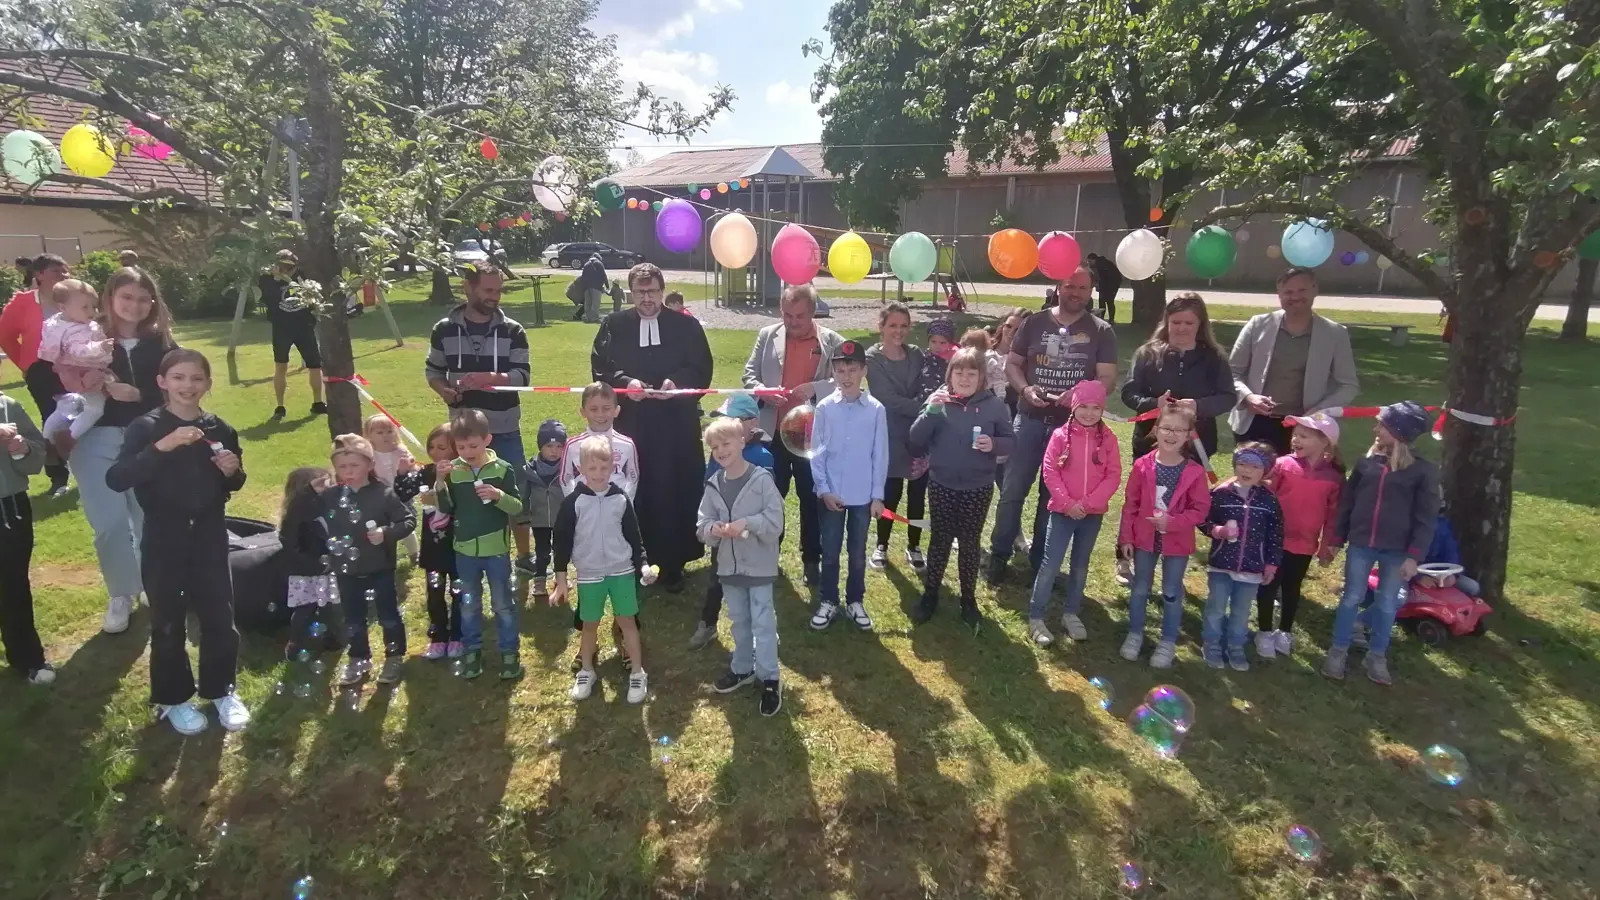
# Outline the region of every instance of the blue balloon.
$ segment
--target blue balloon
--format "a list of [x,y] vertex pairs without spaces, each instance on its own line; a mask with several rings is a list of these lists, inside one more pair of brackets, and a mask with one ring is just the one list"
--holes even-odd
[[1310,219],[1286,226],[1281,243],[1282,254],[1285,260],[1294,266],[1315,267],[1326,261],[1334,250],[1335,234],[1322,220]]

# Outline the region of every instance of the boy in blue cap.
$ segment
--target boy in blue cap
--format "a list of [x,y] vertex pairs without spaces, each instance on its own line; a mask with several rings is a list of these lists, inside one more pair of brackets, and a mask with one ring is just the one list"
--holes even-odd
[[[770,438],[759,426],[760,407],[752,393],[733,394],[716,410],[710,414],[714,417],[725,417],[739,420],[744,429],[745,444],[742,456],[749,463],[765,469],[771,474],[775,474],[775,459],[769,447]],[[699,622],[689,642],[690,650],[700,650],[716,637],[716,625],[722,609],[723,591],[714,564],[711,568],[711,577]],[[708,479],[722,468],[714,458],[708,458],[705,477]]]

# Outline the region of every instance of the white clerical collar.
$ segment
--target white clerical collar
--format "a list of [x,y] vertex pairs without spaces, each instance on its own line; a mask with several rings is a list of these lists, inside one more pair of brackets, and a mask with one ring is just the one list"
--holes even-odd
[[661,346],[661,340],[659,326],[659,317],[646,318],[641,316],[640,320],[639,347]]

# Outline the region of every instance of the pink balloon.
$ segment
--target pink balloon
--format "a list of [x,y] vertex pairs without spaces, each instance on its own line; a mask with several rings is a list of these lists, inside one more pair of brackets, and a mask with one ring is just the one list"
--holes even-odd
[[821,267],[821,251],[816,239],[803,227],[791,223],[783,227],[773,241],[771,249],[772,264],[775,272],[786,284],[803,284],[812,281]]
[[1040,241],[1038,247],[1039,252],[1038,271],[1049,279],[1057,281],[1066,279],[1078,268],[1082,260],[1081,248],[1076,238],[1066,232],[1053,231],[1044,236]]
[[702,200],[709,200],[711,197],[711,189],[703,188],[699,191],[699,195]]
[[147,131],[139,127],[130,125],[127,132],[134,153],[147,158],[159,161],[164,161],[173,153],[173,148],[168,144],[158,141]]

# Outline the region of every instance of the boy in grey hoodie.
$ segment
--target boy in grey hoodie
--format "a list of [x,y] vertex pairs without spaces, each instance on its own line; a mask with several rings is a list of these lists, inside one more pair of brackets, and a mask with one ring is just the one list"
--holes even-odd
[[34,622],[33,600],[29,571],[34,541],[33,518],[27,490],[29,476],[42,470],[45,458],[45,440],[18,401],[0,393],[0,454],[0,509],[0,638],[12,671],[26,676],[31,685],[48,685],[55,680],[55,671],[46,663],[43,647]]
[[783,499],[768,471],[744,459],[745,431],[738,419],[718,418],[705,430],[705,440],[716,463],[722,467],[708,478],[698,511],[697,532],[699,539],[712,549],[734,638],[734,649],[728,670],[714,682],[713,689],[719,693],[730,693],[755,680],[761,681],[760,714],[774,716],[781,707],[773,584],[778,574],[780,540],[784,522]]

